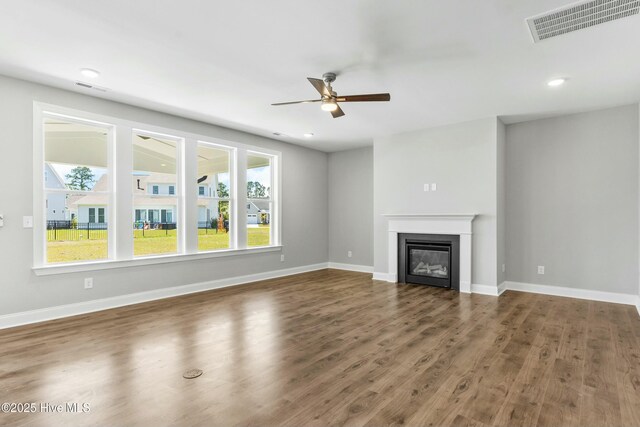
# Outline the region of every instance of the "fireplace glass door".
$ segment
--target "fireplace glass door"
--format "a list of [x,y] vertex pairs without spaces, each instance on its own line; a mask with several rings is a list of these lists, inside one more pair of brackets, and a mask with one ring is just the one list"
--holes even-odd
[[406,269],[407,276],[415,282],[450,288],[451,255],[451,245],[443,244],[413,244],[409,243],[407,246]]

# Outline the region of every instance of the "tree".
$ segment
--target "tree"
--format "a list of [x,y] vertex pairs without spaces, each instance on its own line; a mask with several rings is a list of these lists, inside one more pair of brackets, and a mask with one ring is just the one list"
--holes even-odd
[[249,181],[247,184],[247,198],[263,198],[267,197],[268,188],[263,185],[259,182]]
[[218,184],[217,193],[218,197],[223,198],[228,198],[229,196],[229,190],[227,186],[224,183],[220,182]]
[[90,190],[92,187],[92,185],[95,181],[95,176],[89,167],[83,166],[77,166],[71,170],[69,174],[65,175],[65,177],[68,181],[66,184],[69,189],[76,190]]

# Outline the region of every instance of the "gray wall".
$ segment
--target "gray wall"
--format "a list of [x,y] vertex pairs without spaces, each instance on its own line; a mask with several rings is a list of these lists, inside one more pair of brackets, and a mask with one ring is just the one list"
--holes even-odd
[[[329,261],[366,266],[373,266],[373,147],[368,147],[360,149],[329,153]],[[347,256],[348,250],[353,252],[352,259]]]
[[[634,294],[638,292],[638,224],[639,220],[638,197],[639,184],[638,167],[638,106],[634,105],[586,113],[515,124],[507,126],[507,278],[511,281]],[[537,265],[545,265],[545,275],[537,275]]]
[[[479,213],[473,225],[473,250],[472,283],[479,285],[497,285],[497,174],[497,118],[491,118],[386,137],[374,140],[374,271],[378,273],[388,273],[387,256],[387,223],[381,214],[436,213]],[[423,192],[424,183],[437,183],[437,192]]]
[[[0,76],[0,149],[0,210],[5,216],[5,225],[0,231],[0,315],[17,312],[217,279],[326,262],[328,250],[327,189],[327,155],[321,152],[291,145],[236,131],[87,96]],[[174,263],[41,277],[36,277],[32,271],[32,229],[22,229],[22,215],[32,215],[33,139],[33,104],[34,100],[105,115],[127,118],[145,123],[222,138],[275,150],[282,151],[282,191],[283,213],[282,234],[286,261],[281,263],[279,252]],[[94,290],[83,290],[83,277],[94,277]]]

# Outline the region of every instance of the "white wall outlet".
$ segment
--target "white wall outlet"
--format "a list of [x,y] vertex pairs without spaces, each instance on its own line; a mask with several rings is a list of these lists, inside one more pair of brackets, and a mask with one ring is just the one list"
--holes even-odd
[[504,264],[502,264],[502,273],[505,273],[506,269],[506,265]]
[[84,288],[87,289],[92,289],[93,287],[93,278],[85,278],[84,281]]
[[0,213],[0,227],[3,227],[4,225],[4,214]]
[[431,186],[431,191],[437,191],[437,185],[436,183],[432,183]]
[[424,184],[424,188],[423,186],[425,192],[426,192],[430,191],[430,184]]
[[352,251],[348,251],[347,255],[350,259],[351,258],[353,254],[352,255]]
[[33,228],[33,217],[31,216],[23,216],[23,227],[26,228]]
[[544,275],[545,273],[545,267],[543,266],[538,266],[537,269],[537,273],[541,275]]
[[285,255],[283,254],[281,254],[280,259],[281,262],[284,262],[285,260]]

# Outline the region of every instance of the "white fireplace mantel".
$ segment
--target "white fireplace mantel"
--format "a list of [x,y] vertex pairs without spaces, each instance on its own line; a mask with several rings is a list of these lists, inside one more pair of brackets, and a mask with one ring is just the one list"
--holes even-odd
[[397,282],[398,272],[398,233],[431,234],[447,234],[460,236],[460,292],[471,293],[472,240],[472,223],[477,214],[449,214],[437,213],[435,214],[382,214],[388,221],[388,273],[387,280],[391,282]]

